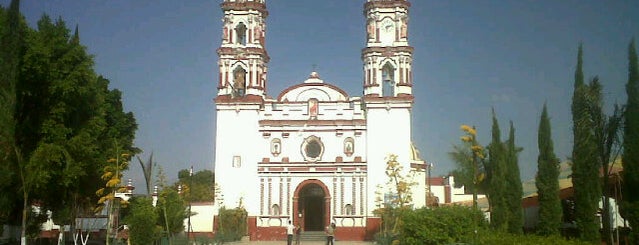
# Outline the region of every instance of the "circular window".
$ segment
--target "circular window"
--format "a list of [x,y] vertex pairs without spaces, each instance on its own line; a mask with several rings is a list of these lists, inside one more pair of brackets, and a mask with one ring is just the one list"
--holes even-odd
[[315,158],[319,157],[319,156],[321,152],[321,145],[316,141],[314,140],[310,142],[309,141],[305,148],[306,154],[308,157]]
[[312,161],[312,162],[320,160],[324,150],[323,145],[319,137],[314,136],[310,136],[303,141],[301,148],[302,155],[303,155],[306,161]]

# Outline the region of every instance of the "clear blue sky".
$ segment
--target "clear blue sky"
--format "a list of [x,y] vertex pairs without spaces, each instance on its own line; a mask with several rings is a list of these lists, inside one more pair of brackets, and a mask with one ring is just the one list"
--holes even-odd
[[[434,175],[447,174],[455,165],[446,156],[452,145],[459,142],[461,124],[476,125],[481,143],[487,144],[490,138],[491,106],[496,109],[503,135],[507,136],[508,121],[512,120],[516,128],[516,143],[524,149],[519,159],[523,179],[534,178],[537,162],[537,130],[542,104],[547,101],[551,118],[556,153],[563,161],[571,154],[572,142],[570,103],[578,42],[584,43],[584,68],[586,79],[598,75],[603,83],[607,105],[626,102],[624,86],[627,80],[627,46],[633,36],[639,38],[639,0],[598,1],[574,0],[463,1],[413,0],[410,14],[409,43],[415,47],[413,68],[415,103],[413,113],[413,138],[426,161],[435,163]],[[122,90],[125,109],[134,112],[139,126],[135,144],[144,151],[143,159],[153,151],[156,162],[165,169],[170,179],[175,179],[179,170],[194,166],[195,170],[213,169],[215,114],[214,100],[218,75],[216,48],[220,45],[222,12],[219,7],[220,0],[159,1],[99,0],[22,0],[21,10],[32,27],[44,12],[54,18],[61,16],[71,30],[78,23],[82,42],[95,57],[95,71],[111,80],[111,87]],[[314,64],[324,80],[341,87],[352,96],[362,95],[362,65],[360,53],[365,44],[364,18],[361,14],[365,0],[267,0],[267,7],[270,13],[267,23],[266,46],[270,56],[267,93],[274,98],[286,87],[302,82],[308,75]],[[143,185],[140,168],[136,161],[127,175],[135,180],[137,185]],[[0,0],[0,4],[7,7],[10,0]]]

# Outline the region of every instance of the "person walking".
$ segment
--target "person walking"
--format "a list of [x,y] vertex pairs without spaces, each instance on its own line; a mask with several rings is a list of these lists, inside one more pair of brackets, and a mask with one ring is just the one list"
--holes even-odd
[[300,245],[301,235],[301,228],[298,224],[298,226],[296,226],[295,233],[296,234],[295,239],[295,245]]
[[287,245],[292,245],[294,230],[295,228],[292,224],[291,220],[288,221],[287,230]]
[[334,245],[334,235],[336,227],[335,223],[331,223],[326,229],[327,241],[326,245]]

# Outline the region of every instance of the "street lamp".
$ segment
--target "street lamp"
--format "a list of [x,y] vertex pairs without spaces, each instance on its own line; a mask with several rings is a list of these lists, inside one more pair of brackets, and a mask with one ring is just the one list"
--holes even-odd
[[188,203],[189,201],[188,217],[187,226],[188,224],[187,231],[187,238],[190,242],[191,237],[192,227],[191,223],[192,207],[192,193],[193,187],[192,182],[193,170],[193,166],[191,166],[189,173],[189,191],[188,198],[189,196]]

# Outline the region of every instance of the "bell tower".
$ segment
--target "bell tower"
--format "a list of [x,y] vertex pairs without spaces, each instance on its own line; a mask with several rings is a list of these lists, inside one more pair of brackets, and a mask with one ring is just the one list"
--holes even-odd
[[411,109],[414,98],[412,92],[413,81],[412,72],[412,57],[413,49],[408,42],[408,35],[409,9],[411,5],[407,0],[368,0],[364,5],[364,15],[366,19],[366,46],[362,51],[361,57],[363,62],[364,77],[363,87],[364,95],[363,99],[366,110],[367,140],[367,180],[368,210],[370,214],[375,209],[376,197],[386,190],[380,187],[386,185],[386,161],[391,154],[397,156],[396,160],[401,163],[404,171],[410,170],[411,145]]
[[362,60],[364,64],[364,93],[365,97],[408,97],[412,98],[412,59],[413,47],[409,46],[408,41],[408,24],[409,20],[408,15],[410,4],[407,0],[367,0],[364,6],[364,15],[366,19],[366,46],[362,51]]
[[224,0],[220,6],[224,13],[222,33],[222,42],[217,51],[219,58],[219,79],[217,101],[263,101],[266,93],[266,83],[267,65],[269,58],[265,48],[265,20],[268,14],[264,0]]

